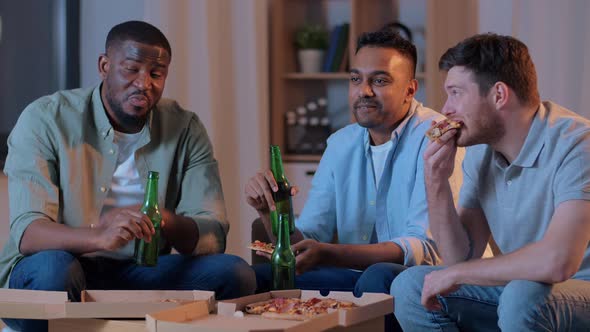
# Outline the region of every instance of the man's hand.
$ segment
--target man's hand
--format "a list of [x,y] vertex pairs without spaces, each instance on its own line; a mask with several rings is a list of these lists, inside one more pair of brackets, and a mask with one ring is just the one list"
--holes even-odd
[[447,295],[459,289],[460,285],[456,285],[450,268],[434,271],[425,276],[422,292],[421,303],[428,311],[435,311],[442,310],[442,304],[437,300],[437,295]]
[[454,129],[447,132],[437,139],[428,143],[428,145],[423,156],[424,160],[425,175],[426,179],[448,180],[453,172],[457,147],[455,140],[455,136],[458,131]]
[[319,265],[323,258],[323,249],[326,244],[317,241],[312,239],[305,239],[293,245],[292,248],[293,251],[296,255],[296,273],[301,274]]
[[[266,214],[276,209],[272,195],[272,193],[277,191],[278,187],[271,170],[263,170],[265,171],[260,171],[253,177],[249,180],[245,188],[245,191],[247,203],[256,209],[260,213]],[[296,195],[298,191],[297,187],[291,187],[291,196]]]
[[150,243],[151,237],[155,232],[152,222],[148,217],[139,211],[139,206],[131,206],[133,207],[113,208],[101,216],[97,228],[99,231],[99,246],[104,250],[115,250],[124,246],[130,241],[136,238],[145,240]]

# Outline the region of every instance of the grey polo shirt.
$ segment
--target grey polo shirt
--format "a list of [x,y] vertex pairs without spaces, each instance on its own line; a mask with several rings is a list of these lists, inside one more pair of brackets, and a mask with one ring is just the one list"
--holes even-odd
[[[482,208],[486,217],[492,234],[502,253],[510,253],[530,243],[541,240],[548,228],[555,210],[560,203],[570,200],[590,200],[590,121],[552,102],[543,102],[538,109],[522,149],[513,164],[508,164],[502,155],[492,150],[488,145],[479,145],[468,148],[463,164],[464,180],[460,195],[460,206],[467,208]],[[590,249],[587,248],[580,268],[573,278],[590,280]]]

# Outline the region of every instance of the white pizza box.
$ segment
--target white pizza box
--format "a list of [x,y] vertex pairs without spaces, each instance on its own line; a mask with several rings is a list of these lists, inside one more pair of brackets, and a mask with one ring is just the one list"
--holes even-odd
[[195,301],[203,301],[208,308],[214,309],[214,292],[206,291],[170,291],[152,290],[148,291],[130,290],[89,290],[83,291],[82,296],[88,302],[69,302],[66,292],[60,292],[29,290],[0,289],[0,317],[7,318],[51,319],[60,318],[143,318],[148,313],[175,307],[183,303]]
[[[387,294],[367,293],[358,298],[347,292],[331,292],[325,296],[316,291],[286,290],[288,291],[274,291],[240,298],[232,300],[217,302],[217,314],[210,314],[206,307],[199,303],[188,304],[164,311],[152,313],[146,316],[146,322],[149,332],[170,332],[174,331],[189,332],[211,332],[215,331],[230,332],[262,331],[269,332],[303,332],[326,331],[382,331],[384,326],[384,316],[393,312],[393,298]],[[359,306],[348,310],[339,310],[303,321],[270,319],[244,313],[243,317],[235,316],[236,311],[243,311],[246,305],[270,299],[277,297],[282,297],[308,299],[313,297],[322,298],[326,297],[353,302]]]

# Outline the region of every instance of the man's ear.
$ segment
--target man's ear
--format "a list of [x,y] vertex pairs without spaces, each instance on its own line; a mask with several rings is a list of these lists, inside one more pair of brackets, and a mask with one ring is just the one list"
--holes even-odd
[[508,103],[510,98],[512,98],[512,92],[507,85],[503,82],[496,82],[491,89],[491,95],[492,101],[496,109],[500,109],[504,107]]
[[108,56],[105,54],[100,54],[98,60],[98,71],[100,76],[103,81],[106,77],[110,67],[110,62]]
[[411,79],[409,83],[406,92],[405,102],[411,102],[415,95],[418,89],[418,81],[415,79]]

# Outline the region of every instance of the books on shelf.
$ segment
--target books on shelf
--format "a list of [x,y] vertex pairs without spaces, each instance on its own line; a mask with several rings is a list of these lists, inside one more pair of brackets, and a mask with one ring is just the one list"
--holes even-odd
[[349,31],[349,23],[343,23],[345,24],[336,25],[332,30],[330,36],[328,50],[326,54],[322,68],[322,71],[327,72],[333,72],[346,71],[347,61],[348,63]]

